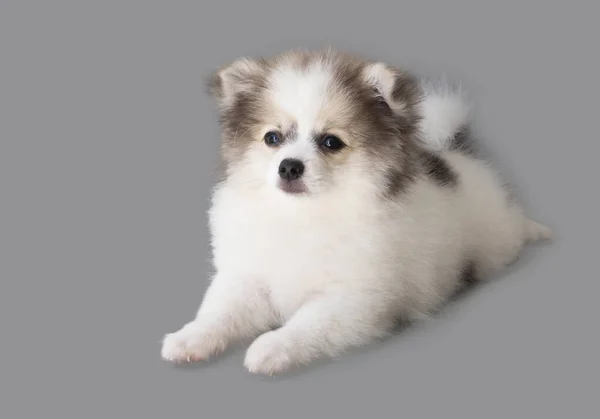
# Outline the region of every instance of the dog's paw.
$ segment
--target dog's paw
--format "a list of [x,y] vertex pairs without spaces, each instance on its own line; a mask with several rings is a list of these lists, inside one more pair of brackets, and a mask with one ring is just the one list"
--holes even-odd
[[296,363],[292,351],[292,347],[282,334],[277,331],[270,331],[258,337],[251,345],[247,351],[244,363],[245,366],[251,373],[271,375],[283,372],[293,367]]
[[211,356],[223,350],[223,342],[215,338],[214,334],[209,333],[201,327],[195,323],[191,322],[175,333],[165,335],[162,346],[161,354],[162,358],[168,361],[176,363],[189,362],[197,362],[205,360]]

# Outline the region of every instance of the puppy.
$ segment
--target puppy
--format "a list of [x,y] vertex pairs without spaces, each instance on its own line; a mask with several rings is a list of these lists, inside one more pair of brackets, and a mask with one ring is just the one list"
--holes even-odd
[[337,51],[290,51],[269,59],[240,59],[215,73],[208,85],[218,104],[222,130],[223,176],[214,191],[209,215],[215,273],[194,320],[164,338],[161,357],[172,362],[203,361],[241,340],[254,339],[245,356],[244,366],[252,373],[276,374],[323,357],[334,357],[344,351],[386,337],[399,319],[407,321],[428,317],[464,285],[466,277],[481,281],[516,259],[524,243],[552,237],[551,230],[527,217],[489,165],[475,155],[468,136],[468,107],[459,92],[419,81],[400,69]]

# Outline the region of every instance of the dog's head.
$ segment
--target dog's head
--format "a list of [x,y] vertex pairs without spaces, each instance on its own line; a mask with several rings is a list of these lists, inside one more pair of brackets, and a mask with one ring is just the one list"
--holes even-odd
[[271,187],[291,196],[304,196],[323,193],[335,188],[355,189],[361,186],[373,186],[386,193],[399,191],[410,176],[408,156],[418,121],[417,104],[419,100],[419,90],[416,81],[406,73],[379,62],[369,62],[347,54],[329,50],[313,52],[288,52],[270,59],[239,59],[212,75],[209,86],[218,103],[223,133],[222,153],[227,169],[227,175],[239,183],[251,188]]

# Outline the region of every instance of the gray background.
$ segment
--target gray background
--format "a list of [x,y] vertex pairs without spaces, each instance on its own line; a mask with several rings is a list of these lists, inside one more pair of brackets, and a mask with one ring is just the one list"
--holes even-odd
[[[273,417],[534,418],[597,417],[599,392],[598,279],[598,119],[598,11],[580,1],[561,6],[542,1],[532,2],[397,2],[393,7],[379,1],[323,3],[319,1],[233,3],[224,1],[208,6],[200,2],[112,1],[3,1],[0,7],[0,246],[1,293],[0,417],[120,417]],[[243,348],[207,365],[177,368],[159,359],[161,335],[177,329],[194,315],[206,285],[209,251],[205,216],[218,148],[218,128],[213,102],[204,92],[203,80],[209,72],[241,55],[268,55],[292,47],[317,47],[329,45],[393,63],[424,75],[445,75],[464,83],[476,104],[476,131],[517,189],[531,215],[557,229],[557,242],[528,248],[521,260],[490,283],[450,306],[438,319],[415,327],[385,342],[280,378],[268,379],[249,375],[242,366]]]

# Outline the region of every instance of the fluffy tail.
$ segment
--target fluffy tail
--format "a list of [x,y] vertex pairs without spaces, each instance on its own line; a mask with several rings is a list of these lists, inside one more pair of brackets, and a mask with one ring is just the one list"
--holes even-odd
[[422,80],[421,85],[423,99],[420,104],[420,111],[422,119],[420,123],[420,138],[427,147],[438,151],[451,150],[471,151],[472,147],[469,131],[469,119],[470,107],[462,90],[458,87],[452,87],[443,81],[435,82]]
[[544,240],[552,240],[554,236],[553,230],[551,228],[541,224],[531,219],[525,218],[525,241],[530,243],[539,241]]

